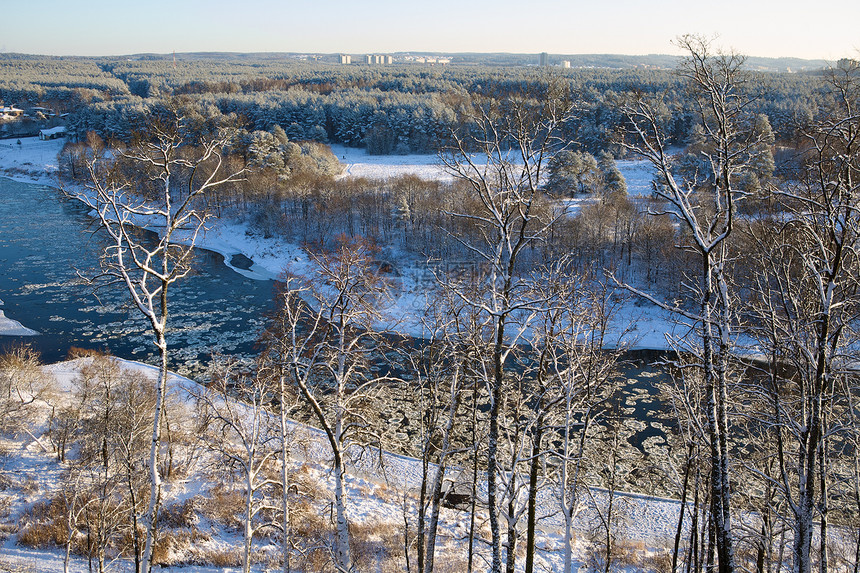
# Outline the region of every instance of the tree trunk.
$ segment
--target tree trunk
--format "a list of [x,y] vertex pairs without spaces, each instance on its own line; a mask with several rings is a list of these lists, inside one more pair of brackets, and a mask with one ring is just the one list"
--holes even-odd
[[495,573],[501,573],[501,536],[497,500],[498,455],[499,419],[502,396],[502,387],[503,375],[501,355],[504,342],[504,318],[499,317],[496,328],[496,338],[493,353],[493,371],[489,420],[487,477],[488,497],[488,506],[491,534],[491,546],[492,550],[491,571]]
[[532,454],[529,477],[529,489],[527,523],[526,556],[525,573],[534,573],[534,555],[535,551],[536,523],[537,485],[544,419],[542,409],[538,416],[536,429],[533,443]]
[[289,464],[291,460],[291,442],[287,422],[285,376],[279,375],[280,406],[281,460],[282,501],[282,573],[291,573],[291,562],[290,558],[291,548],[290,540],[291,528],[289,496],[290,486],[290,475]]
[[160,447],[161,420],[166,399],[168,368],[167,360],[168,356],[164,329],[156,329],[156,343],[160,352],[160,369],[158,382],[156,388],[156,400],[149,460],[150,486],[150,500],[144,521],[146,528],[146,540],[144,548],[144,553],[139,565],[138,573],[149,573],[152,565],[151,561],[157,526],[157,515],[161,500],[161,491],[162,483],[158,463],[158,458]]
[[[251,557],[251,549],[253,533],[252,525],[253,497],[254,492],[253,485],[254,478],[250,467],[246,467],[246,488],[244,514],[243,537],[243,562],[242,567],[243,573],[250,573]],[[251,457],[249,456],[248,464],[253,463]]]
[[[441,449],[437,470],[434,479],[431,497],[431,516],[427,533],[425,558],[426,563],[423,569],[423,573],[432,573],[434,569],[435,550],[443,482],[447,465],[448,457],[451,446],[451,437],[460,401],[460,372],[458,367],[453,376],[452,385],[447,419],[443,434]],[[419,551],[423,540],[419,539]],[[422,497],[424,492],[422,486]]]
[[340,460],[340,456],[336,456],[334,469],[335,479],[336,530],[336,550],[337,568],[340,573],[348,573],[352,571],[351,554],[350,556],[348,522],[346,513],[343,483],[343,475],[344,469]]
[[471,489],[469,541],[468,544],[468,558],[467,573],[472,573],[474,560],[474,541],[476,525],[477,497],[478,463],[477,421],[477,402],[478,392],[476,383],[473,389],[472,414],[471,425],[472,423],[472,443],[475,448],[472,461],[472,472]]
[[[714,291],[714,263],[710,252],[702,250],[702,339],[705,386],[707,401],[707,425],[710,449],[711,465],[711,498],[713,533],[717,556],[717,572],[722,573],[734,573],[734,556],[731,526],[730,501],[730,487],[728,470],[727,423],[726,402],[727,398],[725,362],[725,349],[713,331],[717,312],[713,298],[719,294]],[[727,324],[720,322],[720,330],[727,328]]]
[[691,443],[688,447],[687,458],[685,466],[680,505],[679,517],[674,540],[672,558],[672,573],[677,573],[677,568],[680,546],[680,542],[682,535],[684,518],[690,473],[692,462],[693,450],[693,446]]
[[516,465],[512,463],[512,469],[510,478],[511,484],[507,510],[507,541],[506,564],[506,573],[514,573],[516,560],[517,546],[517,541],[516,512],[517,492],[516,481],[517,483]]

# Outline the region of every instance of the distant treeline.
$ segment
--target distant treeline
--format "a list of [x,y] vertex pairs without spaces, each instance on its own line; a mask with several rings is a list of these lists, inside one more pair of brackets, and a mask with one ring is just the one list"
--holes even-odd
[[[659,69],[625,68],[576,69],[466,65],[434,67],[400,65],[384,66],[345,66],[287,59],[226,57],[222,59],[148,59],[62,58],[23,56],[0,58],[0,100],[7,105],[42,106],[67,115],[70,137],[81,140],[91,130],[104,139],[128,142],[150,114],[167,100],[182,97],[186,106],[197,106],[206,117],[220,116],[247,132],[268,131],[279,125],[291,141],[313,141],[367,148],[373,154],[435,152],[457,126],[458,111],[469,107],[476,99],[522,93],[539,93],[549,73],[563,78],[582,105],[577,117],[567,125],[567,137],[592,153],[611,148],[612,136],[620,122],[615,101],[632,92],[663,94],[666,110],[662,120],[677,145],[685,144],[692,133],[691,104],[673,71]],[[757,111],[769,117],[777,142],[793,140],[795,124],[813,118],[826,102],[818,73],[751,73],[751,88],[758,94]]]

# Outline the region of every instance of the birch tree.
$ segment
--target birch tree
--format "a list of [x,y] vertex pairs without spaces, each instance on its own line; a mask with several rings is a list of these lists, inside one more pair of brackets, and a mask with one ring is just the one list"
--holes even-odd
[[286,331],[275,330],[280,348],[278,352],[290,375],[290,381],[302,397],[313,419],[323,431],[331,449],[336,517],[335,568],[342,573],[353,571],[355,566],[350,550],[349,523],[345,485],[347,466],[355,450],[373,442],[378,444],[371,405],[382,378],[373,374],[369,368],[371,356],[377,356],[382,343],[376,324],[381,318],[378,310],[387,296],[386,284],[374,271],[373,250],[368,243],[341,238],[332,253],[312,253],[315,275],[309,284],[300,285],[289,279],[279,298],[282,312],[294,315],[296,319],[288,319]]
[[410,354],[409,363],[416,380],[419,394],[418,407],[421,414],[419,433],[422,468],[422,476],[417,511],[417,565],[419,573],[430,573],[434,571],[440,512],[445,497],[444,480],[455,457],[470,450],[462,436],[467,430],[459,414],[468,391],[470,353],[468,335],[473,329],[463,328],[468,312],[461,300],[442,290],[429,307],[424,323],[425,331],[431,335],[418,351]]
[[658,174],[653,193],[665,203],[664,213],[677,220],[688,239],[684,246],[697,260],[699,269],[689,277],[688,295],[698,303],[695,312],[640,291],[635,291],[694,326],[695,337],[680,341],[682,350],[695,356],[703,372],[706,401],[705,415],[711,468],[711,499],[719,573],[729,573],[735,570],[735,542],[732,530],[728,423],[729,403],[729,365],[732,348],[732,328],[735,323],[734,296],[729,286],[728,269],[731,262],[728,243],[736,224],[737,203],[745,193],[739,186],[740,176],[761,150],[766,134],[755,129],[756,118],[751,109],[743,56],[733,53],[713,53],[707,39],[682,35],[677,44],[688,54],[676,71],[691,92],[696,120],[700,128],[698,157],[703,169],[681,171],[667,147],[668,138],[661,128],[659,105],[640,96],[623,105],[621,110],[627,120],[628,138],[621,144],[628,150],[650,162]]
[[[226,134],[194,142],[181,113],[162,121],[154,121],[136,146],[125,150],[93,149],[87,163],[90,181],[85,190],[74,195],[93,210],[98,224],[107,240],[101,261],[104,282],[121,284],[127,292],[133,306],[146,321],[159,357],[159,374],[156,386],[156,404],[153,418],[148,469],[151,490],[149,503],[144,520],[146,542],[138,573],[149,573],[158,512],[161,503],[162,479],[158,461],[167,388],[169,353],[167,334],[169,314],[168,295],[171,286],[189,274],[194,245],[207,219],[207,214],[200,210],[201,200],[213,189],[241,179],[241,171],[224,173],[222,148],[227,141]],[[140,231],[141,226],[156,230],[157,236],[151,239]]]
[[260,338],[263,350],[259,359],[259,374],[267,379],[270,390],[277,404],[282,495],[280,502],[281,518],[280,527],[282,538],[282,572],[287,573],[291,570],[291,555],[293,551],[290,503],[289,496],[293,486],[290,469],[292,459],[291,450],[295,442],[293,428],[289,417],[298,411],[301,398],[298,394],[298,379],[306,385],[310,384],[314,369],[310,367],[315,361],[313,343],[316,339],[315,333],[322,325],[320,320],[306,322],[307,315],[301,295],[305,291],[303,286],[296,278],[288,278],[276,294],[275,311],[270,318]]
[[29,420],[31,407],[39,401],[50,398],[53,384],[53,380],[42,372],[39,354],[29,347],[21,345],[12,347],[0,357],[0,432],[23,430],[27,431],[25,421]]
[[[588,451],[594,437],[594,425],[601,415],[604,402],[614,389],[612,378],[623,340],[623,330],[614,340],[608,335],[609,320],[613,313],[607,287],[574,272],[563,262],[554,267],[543,288],[554,290],[551,302],[541,314],[532,331],[530,346],[540,353],[538,383],[543,404],[536,417],[543,419],[536,425],[535,448],[531,464],[531,473],[526,571],[533,571],[534,529],[537,483],[534,477],[537,472],[537,454],[543,452],[553,488],[561,510],[563,543],[562,560],[564,573],[572,571],[574,521],[580,509],[582,488],[586,486],[585,477],[589,470]],[[541,438],[553,444],[540,447]],[[615,346],[617,350],[606,350],[603,346]]]
[[829,460],[831,441],[845,439],[841,427],[853,389],[838,382],[855,364],[857,339],[856,322],[860,308],[860,207],[860,63],[844,59],[827,76],[826,84],[834,101],[821,119],[801,128],[803,152],[791,179],[778,187],[779,213],[752,229],[750,234],[761,255],[757,262],[763,271],[755,282],[757,322],[752,330],[770,357],[769,376],[772,382],[765,388],[770,415],[765,419],[773,426],[778,450],[778,469],[775,476],[758,473],[784,496],[790,512],[793,532],[793,572],[808,573],[813,567],[811,552],[816,518],[819,524],[819,571],[828,570],[827,528],[830,497],[828,480],[835,460]]
[[270,476],[268,471],[271,462],[277,458],[279,450],[275,419],[265,408],[270,399],[270,393],[265,379],[243,370],[233,361],[225,359],[214,366],[212,383],[207,390],[197,392],[197,397],[206,408],[203,414],[208,420],[208,432],[201,436],[218,455],[222,466],[228,470],[231,480],[233,472],[238,472],[244,492],[242,523],[243,556],[242,563],[243,573],[249,573],[251,565],[251,550],[254,536],[263,529],[274,526],[270,521],[258,522],[258,515],[265,511],[275,509],[267,499],[266,492],[282,484]]

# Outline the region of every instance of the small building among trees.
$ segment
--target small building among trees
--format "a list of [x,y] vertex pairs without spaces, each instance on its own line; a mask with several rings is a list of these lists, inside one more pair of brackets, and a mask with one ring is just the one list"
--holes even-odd
[[0,106],[0,117],[5,118],[13,118],[22,116],[24,113],[24,111],[12,105],[13,106]]
[[53,128],[40,130],[39,135],[39,140],[50,140],[66,136],[66,126],[58,126]]

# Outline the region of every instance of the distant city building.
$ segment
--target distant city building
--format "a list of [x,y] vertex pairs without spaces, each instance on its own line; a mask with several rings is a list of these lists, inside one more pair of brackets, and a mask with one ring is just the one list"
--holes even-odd
[[545,51],[540,54],[540,66],[544,67],[548,66],[548,55]]
[[351,64],[351,56],[349,55],[341,54],[340,57],[340,64]]
[[389,55],[373,54],[365,55],[365,64],[378,64],[382,65],[387,64],[393,64],[393,57]]
[[561,66],[562,64],[562,68],[567,69],[571,68],[571,62],[568,60],[563,60]]
[[451,57],[418,56],[412,55],[402,56],[402,61],[410,63],[435,65],[438,64],[443,65],[451,63]]

